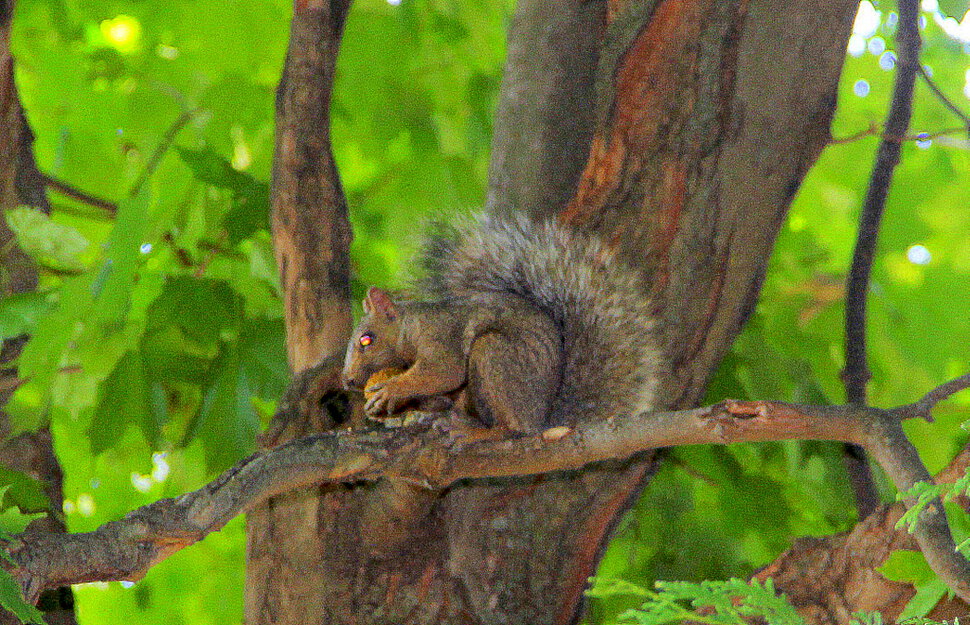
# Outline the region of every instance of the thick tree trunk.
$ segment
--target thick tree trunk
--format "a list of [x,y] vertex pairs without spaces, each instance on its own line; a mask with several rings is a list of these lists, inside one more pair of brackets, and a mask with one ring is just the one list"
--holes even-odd
[[[509,66],[497,120],[488,207],[551,216],[600,233],[646,273],[663,329],[670,369],[662,384],[663,407],[691,406],[753,307],[777,231],[803,176],[826,143],[845,48],[857,2],[851,0],[793,5],[776,0],[679,0],[542,4],[523,0],[511,32]],[[376,557],[367,550],[359,521],[366,516],[375,487],[324,490],[290,508],[268,507],[275,521],[260,514],[251,519],[248,621],[252,623],[458,623],[563,624],[577,621],[583,592],[608,533],[651,471],[648,458],[607,464],[576,472],[535,478],[458,484],[442,495],[402,551]],[[335,54],[343,13],[316,6],[316,39],[300,42],[300,48]],[[298,3],[285,81],[292,80],[299,20],[307,19],[305,5]],[[332,78],[332,58],[324,55],[312,80]],[[305,239],[308,246],[339,259],[328,241]],[[294,288],[286,255],[280,252],[285,285]],[[326,144],[305,155],[312,160],[326,158]],[[330,335],[339,343],[346,327],[341,320]],[[278,160],[276,181],[287,175],[284,162]],[[327,283],[333,273],[305,277]],[[326,97],[327,92],[310,90],[303,97]],[[290,325],[291,344],[301,331]],[[342,201],[327,197],[333,207],[343,208]]]
[[[32,152],[33,137],[20,104],[14,80],[14,64],[9,45],[13,5],[12,0],[0,0],[0,210],[25,205],[48,209],[42,178],[37,171]],[[60,513],[62,502],[62,473],[54,453],[48,429],[22,434],[7,440],[10,431],[7,415],[0,412],[0,465],[21,471],[42,482],[55,514],[33,522],[27,531],[46,532],[64,532],[66,528]],[[2,261],[4,280],[0,288],[1,296],[32,291],[37,286],[37,272],[32,260],[15,245],[13,235],[4,220],[0,219],[0,249],[5,250]],[[51,625],[67,625],[75,623],[71,588],[60,588],[43,594],[39,605]],[[27,336],[5,340],[0,351],[0,405],[4,406],[18,383],[16,371],[5,367],[18,356]],[[10,613],[0,612],[0,624],[19,623]]]

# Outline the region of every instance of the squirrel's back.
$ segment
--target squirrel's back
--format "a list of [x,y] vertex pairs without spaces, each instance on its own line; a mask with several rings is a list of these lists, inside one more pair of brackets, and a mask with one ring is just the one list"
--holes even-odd
[[431,301],[468,298],[490,293],[509,293],[522,297],[547,314],[560,329],[563,343],[562,386],[551,407],[548,425],[568,424],[653,409],[662,360],[651,304],[639,272],[629,267],[593,236],[579,233],[553,222],[536,223],[524,217],[482,216],[447,225],[438,225],[418,258],[424,273],[415,286],[416,298]]

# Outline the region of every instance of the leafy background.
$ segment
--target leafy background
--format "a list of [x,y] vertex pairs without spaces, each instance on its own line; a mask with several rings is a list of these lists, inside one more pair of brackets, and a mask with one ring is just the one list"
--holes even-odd
[[[33,335],[18,364],[27,381],[8,405],[14,426],[23,431],[49,422],[66,475],[64,513],[71,531],[89,530],[142,504],[196,488],[246,453],[288,379],[278,285],[268,230],[268,183],[273,144],[273,94],[285,50],[290,6],[284,0],[195,0],[17,0],[13,42],[20,92],[34,130],[39,167],[50,176],[117,204],[117,211],[100,210],[53,192],[50,219],[27,207],[9,212],[6,218],[43,270],[39,292],[0,300],[1,336]],[[347,22],[333,104],[333,143],[356,229],[353,256],[357,293],[367,283],[392,284],[406,266],[416,220],[482,205],[493,112],[500,82],[510,1],[356,0]],[[850,528],[855,520],[838,447],[820,442],[675,449],[620,528],[602,563],[600,575],[636,581],[721,579],[749,573],[787,548],[793,536],[824,535]],[[887,210],[873,277],[870,322],[873,404],[906,403],[934,385],[970,369],[970,210],[970,152],[966,135],[954,134],[906,144]],[[876,138],[830,145],[803,185],[779,240],[758,309],[710,385],[709,398],[771,398],[819,403],[844,401],[838,374],[842,364],[842,289]],[[221,623],[241,621],[245,529],[238,519],[221,532],[163,563],[137,584],[87,584],[76,588],[81,623]],[[846,138],[883,120],[891,88],[893,6],[863,1],[847,59],[833,135]],[[970,109],[967,3],[923,1],[924,62],[941,88],[964,109]],[[909,423],[908,431],[932,471],[941,467],[967,438],[959,425],[970,417],[970,397],[957,397],[938,408],[936,424]],[[913,131],[930,132],[961,125],[921,84],[917,88]],[[626,606],[622,597],[607,596],[593,601],[590,622],[607,622]]]

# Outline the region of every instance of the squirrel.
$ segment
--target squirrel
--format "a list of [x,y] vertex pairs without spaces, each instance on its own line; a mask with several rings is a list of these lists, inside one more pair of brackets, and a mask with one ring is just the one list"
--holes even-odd
[[356,327],[347,348],[342,375],[345,388],[363,390],[371,376],[381,370],[398,369],[404,372],[367,387],[366,415],[379,419],[417,402],[440,400],[474,419],[494,437],[531,434],[550,428],[652,409],[663,363],[656,324],[643,275],[596,237],[553,221],[535,221],[523,216],[483,215],[447,225],[437,225],[417,258],[422,275],[401,298],[372,286],[363,301],[365,314]]

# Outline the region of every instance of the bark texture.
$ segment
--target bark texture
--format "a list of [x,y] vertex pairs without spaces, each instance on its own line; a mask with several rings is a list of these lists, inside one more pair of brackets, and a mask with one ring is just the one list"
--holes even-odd
[[516,4],[516,13],[509,27],[507,58],[498,108],[495,117],[486,208],[491,211],[524,212],[539,217],[558,210],[571,199],[586,161],[595,121],[595,76],[606,23],[606,0],[579,2],[575,0],[522,0]]
[[[13,0],[0,0],[0,210],[26,205],[48,210],[43,180],[36,167],[32,153],[33,137],[19,101],[14,78],[14,63],[9,44],[14,5]],[[27,531],[39,534],[64,532],[66,528],[60,512],[62,503],[62,473],[54,453],[50,434],[47,429],[19,435],[8,440],[10,428],[6,413],[0,412],[0,465],[21,471],[42,482],[54,513],[31,524]],[[14,236],[4,220],[0,219],[0,250],[5,250],[2,257],[3,279],[0,290],[2,296],[35,290],[37,283],[37,270],[30,258],[14,243]],[[39,605],[51,625],[74,624],[73,596],[69,587],[48,590],[41,598]],[[0,406],[4,406],[17,385],[16,371],[7,367],[7,363],[17,357],[27,337],[23,336],[3,341],[0,354]],[[0,624],[19,623],[17,619],[5,612],[0,612]]]
[[[651,283],[672,368],[663,383],[663,407],[685,407],[697,402],[710,375],[754,305],[772,246],[788,205],[811,164],[828,141],[836,87],[857,2],[851,0],[794,5],[779,0],[664,0],[594,3],[520,4],[509,45],[510,57],[496,127],[488,206],[554,217],[598,232],[641,267]],[[582,592],[610,530],[650,473],[650,459],[602,464],[581,470],[531,478],[456,483],[437,502],[419,527],[408,528],[411,541],[400,552],[376,554],[367,550],[360,522],[379,487],[323,489],[316,500],[283,512],[274,523],[251,522],[250,564],[272,560],[273,566],[250,568],[249,623],[575,623],[581,611]],[[327,90],[292,84],[301,53],[334,53],[342,15],[324,2],[311,7],[297,2],[294,36],[281,89],[282,125],[290,89],[325,99]],[[291,312],[291,299],[307,288],[292,278],[288,235],[281,236],[281,216],[275,217],[294,353],[305,348],[299,324],[313,328],[312,316],[297,319]],[[334,252],[329,242],[307,239],[296,246],[321,258]],[[317,71],[300,75],[311,85],[330,77],[333,61],[318,60]],[[326,154],[326,131],[300,153],[311,160]],[[276,181],[301,168],[278,157]],[[324,284],[331,278],[333,265],[318,274]],[[343,339],[342,325],[330,334]]]
[[[755,302],[777,232],[801,180],[829,139],[829,125],[836,103],[836,88],[856,4],[851,1],[794,6],[776,1],[722,2],[667,0],[659,2],[610,2],[596,83],[596,128],[577,192],[566,207],[544,206],[545,212],[581,228],[590,228],[621,249],[648,275],[666,335],[665,349],[673,366],[661,392],[664,409],[694,405]],[[489,623],[571,623],[577,619],[584,586],[610,529],[649,474],[649,460],[545,479],[516,497],[516,486],[478,485],[452,492],[445,502],[457,527],[470,528],[459,537],[468,562],[496,562],[494,573],[477,567],[462,581],[480,594],[468,593],[475,615]],[[555,187],[571,182],[547,178],[539,183]],[[499,120],[527,128],[528,118],[503,120]],[[498,518],[502,532],[489,528]]]
[[[821,538],[799,538],[789,550],[754,576],[758,579],[772,578],[778,590],[786,594],[806,621],[814,625],[836,625],[848,622],[852,614],[859,611],[879,611],[885,622],[893,623],[916,592],[911,584],[886,580],[877,570],[894,550],[918,550],[914,538],[903,529],[896,529],[896,523],[904,512],[903,503],[882,505],[848,533]],[[937,621],[945,621],[966,616],[970,607],[966,601],[954,597],[941,600],[927,616]],[[935,478],[938,483],[952,483],[964,474],[970,463],[970,448],[966,448]],[[959,498],[958,502],[966,511],[970,505],[966,498]]]
[[[276,142],[272,186],[272,229],[284,300],[289,365],[297,374],[320,360],[325,354],[342,353],[351,330],[349,256],[351,233],[346,204],[330,148],[329,105],[337,54],[349,0],[295,0],[290,40],[276,103]],[[332,550],[321,524],[329,523],[329,499],[344,488],[323,487],[279,496],[251,512],[248,518],[247,569],[245,612],[247,623],[327,623],[325,589],[330,581],[321,555]],[[329,428],[330,424],[311,419],[281,424],[263,444],[272,444]]]

